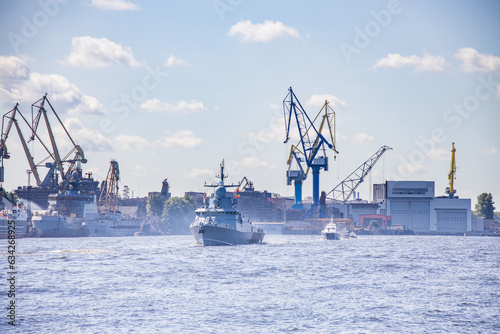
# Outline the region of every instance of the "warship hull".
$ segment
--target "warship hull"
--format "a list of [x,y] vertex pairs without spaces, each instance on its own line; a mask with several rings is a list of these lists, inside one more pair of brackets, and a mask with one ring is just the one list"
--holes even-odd
[[113,237],[134,236],[136,232],[138,232],[141,230],[142,222],[141,220],[130,220],[122,219],[120,215],[104,215],[96,219],[90,219],[86,220],[83,224],[83,228],[86,232],[88,236],[93,237]]
[[14,234],[16,239],[23,238],[27,235],[27,223],[26,219],[16,219],[0,218],[0,239],[8,239],[9,236],[10,235],[12,239]]
[[260,243],[263,240],[265,233],[261,232],[251,232],[253,231],[246,232],[238,231],[228,227],[211,225],[192,225],[190,229],[198,244],[206,246],[231,245]]
[[82,228],[81,223],[66,220],[66,217],[54,216],[42,216],[40,217],[33,217],[32,222],[35,235],[39,237],[83,237],[88,236],[88,233]]

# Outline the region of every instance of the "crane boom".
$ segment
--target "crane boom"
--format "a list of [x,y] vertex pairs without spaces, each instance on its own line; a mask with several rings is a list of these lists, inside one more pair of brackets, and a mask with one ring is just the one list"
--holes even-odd
[[363,182],[365,177],[371,170],[383,154],[385,152],[388,150],[392,150],[392,148],[384,145],[374,154],[367,160],[362,164],[355,170],[333,189],[327,194],[328,197],[331,193],[334,200],[340,200],[345,203],[350,197],[359,185]]
[[[72,171],[77,163],[80,170],[79,164],[88,162],[85,158],[83,150],[80,146],[76,144],[64,125],[58,114],[56,112],[45,94],[41,99],[32,104],[31,108],[32,110],[32,135],[30,140],[39,139],[55,162],[58,171],[63,181],[66,180],[66,175]],[[61,159],[60,153],[56,143],[53,131],[48,118],[47,111],[45,107],[46,102],[50,108],[72,144],[72,148],[68,154],[63,158]],[[47,131],[52,148],[52,153],[47,149],[37,134],[39,124],[42,117],[46,124]],[[68,162],[71,163],[65,172],[64,170],[63,163]],[[72,159],[68,159],[71,154],[75,154]]]
[[5,127],[2,131],[2,135],[0,145],[1,157],[2,159],[6,158],[6,159],[10,158],[7,148],[6,143],[8,136],[13,125],[14,125],[19,136],[21,143],[29,164],[32,173],[36,181],[38,187],[41,183],[40,177],[37,170],[36,165],[32,157],[17,120],[15,115],[20,115],[24,118],[20,112],[18,108],[19,104],[17,103],[15,107],[3,116],[2,125],[2,129],[5,124],[5,120],[8,119],[7,125]]
[[[301,170],[287,171],[287,182],[289,185],[292,180],[295,180],[295,205],[301,206],[301,186],[302,182],[307,176],[307,172],[304,172],[301,163],[302,159],[297,156],[298,152],[302,153],[308,169],[311,168],[313,176],[313,203],[310,212],[315,211],[319,205],[319,176],[321,168],[328,171],[328,159],[325,146],[333,150],[337,153],[333,142],[331,143],[324,137],[322,133],[325,122],[327,122],[331,137],[333,139],[331,132],[331,124],[329,120],[328,103],[326,100],[324,105],[325,115],[321,123],[319,132],[309,117],[290,86],[288,93],[283,101],[283,105],[286,135],[284,143],[287,143],[290,138],[290,130],[293,118],[295,119],[299,133],[300,141],[296,146],[293,146],[287,163],[290,165],[294,156]],[[320,150],[324,152],[323,156],[317,156]],[[302,147],[302,151],[296,149],[300,144]],[[315,119],[322,113],[320,112]]]
[[[248,179],[245,175],[239,184],[236,190],[238,192],[242,185],[243,185],[243,189],[246,190],[250,190],[250,191],[254,190],[253,182],[249,180]],[[245,182],[244,186],[243,184]]]
[[450,172],[448,173],[449,187],[446,188],[445,192],[451,197],[453,197],[456,192],[456,189],[454,189],[454,180],[456,177],[456,169],[455,154],[456,150],[453,142],[452,144],[451,157],[451,163]]
[[[287,161],[288,166],[287,177],[287,185],[291,185],[293,180],[295,188],[295,200],[292,209],[304,209],[302,202],[302,184],[306,179],[310,169],[313,164],[314,158],[321,149],[323,152],[323,159],[319,159],[315,162],[322,162],[319,168],[323,167],[326,171],[328,168],[325,146],[322,140],[323,137],[317,135],[308,154],[306,154],[300,150],[301,140],[297,144],[291,146],[289,157]],[[324,130],[327,130],[335,153],[338,153],[335,146],[336,142],[335,134],[336,132],[336,123],[335,111],[329,106],[329,102],[325,100],[324,105],[306,129],[306,133],[308,136],[311,130],[312,133],[313,125],[321,115],[322,118],[317,132],[322,135]],[[305,171],[301,164],[305,160],[307,167]],[[292,169],[292,164],[297,165],[296,169]],[[333,132],[332,129],[332,122],[333,124]]]
[[118,182],[120,178],[119,173],[119,166],[117,160],[111,160],[107,175],[102,187],[101,193],[98,202],[98,208],[99,212],[116,212],[118,209],[118,200],[119,192]]
[[[333,144],[329,143],[326,139],[316,128],[302,106],[300,102],[290,86],[289,92],[283,101],[284,111],[285,116],[286,136],[285,143],[287,143],[290,138],[291,119],[295,118],[299,132],[300,138],[300,143],[302,144],[303,152],[307,158],[308,166],[312,163],[318,151],[321,144],[326,144],[331,149],[333,149]],[[309,134],[311,128],[316,136],[315,141],[311,141]]]

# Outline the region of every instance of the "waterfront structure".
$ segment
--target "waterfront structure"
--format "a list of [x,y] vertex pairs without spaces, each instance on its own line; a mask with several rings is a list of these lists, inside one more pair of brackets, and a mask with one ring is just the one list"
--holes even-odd
[[369,228],[371,223],[375,221],[380,228],[384,230],[390,228],[392,224],[391,218],[390,216],[375,214],[370,214],[366,215],[360,215],[359,218],[359,223],[360,227],[365,228]]
[[381,214],[391,216],[392,220],[392,224],[403,225],[406,229],[424,233],[460,233],[472,231],[471,212],[471,199],[461,199],[457,197],[435,197],[435,183],[432,181],[386,181],[386,184],[378,184],[374,185],[374,199],[381,202],[379,212]]

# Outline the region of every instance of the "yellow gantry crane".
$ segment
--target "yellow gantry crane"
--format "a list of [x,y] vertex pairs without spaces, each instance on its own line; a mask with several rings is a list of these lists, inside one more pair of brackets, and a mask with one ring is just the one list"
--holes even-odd
[[445,192],[451,197],[453,197],[456,192],[456,189],[454,189],[454,180],[456,177],[456,169],[455,154],[456,150],[453,142],[452,144],[451,157],[451,164],[450,171],[448,175],[449,184],[450,186],[446,188]]

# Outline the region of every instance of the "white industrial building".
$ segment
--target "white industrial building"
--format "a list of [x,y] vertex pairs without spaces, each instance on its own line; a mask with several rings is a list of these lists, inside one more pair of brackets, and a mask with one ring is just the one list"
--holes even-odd
[[412,230],[418,232],[457,233],[472,231],[471,214],[471,199],[461,199],[457,197],[435,197],[434,186],[434,181],[388,181],[384,184],[378,184],[374,185],[374,200],[381,203],[379,211],[380,214],[391,216],[393,225],[404,225],[406,229]]

